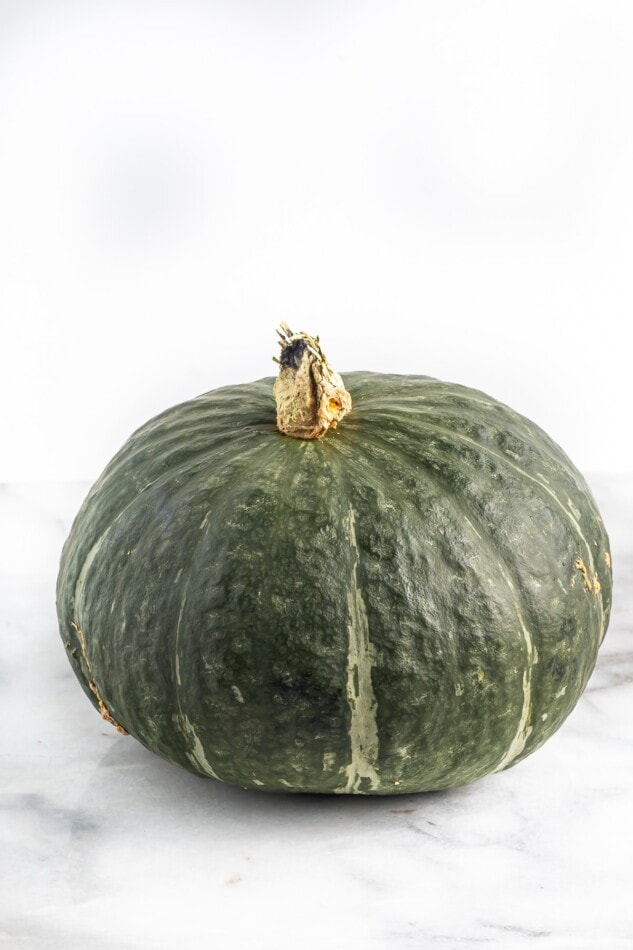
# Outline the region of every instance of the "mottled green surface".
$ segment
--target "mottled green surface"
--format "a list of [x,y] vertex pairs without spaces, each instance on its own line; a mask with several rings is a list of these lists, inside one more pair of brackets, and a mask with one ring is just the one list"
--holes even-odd
[[277,433],[271,379],[215,391],[165,412],[135,433],[109,465],[84,502],[64,549],[58,584],[59,627],[74,669],[91,702],[99,706],[95,688],[112,717],[148,748],[194,771],[246,786],[289,791],[399,793],[458,786],[522,760],[558,728],[575,705],[591,673],[607,625],[612,593],[606,532],[586,484],[564,453],[534,424],[479,392],[425,378],[356,373],[343,377],[353,398],[353,412],[320,442],[304,442]]

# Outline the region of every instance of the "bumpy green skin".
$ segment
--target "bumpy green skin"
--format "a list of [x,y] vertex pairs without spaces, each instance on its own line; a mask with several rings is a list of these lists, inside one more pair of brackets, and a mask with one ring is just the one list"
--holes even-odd
[[354,409],[325,439],[306,443],[277,433],[271,379],[218,390],[166,411],[132,435],[84,500],[63,551],[58,584],[58,619],[70,661],[88,697],[148,748],[194,772],[252,788],[296,792],[395,794],[460,786],[521,761],[556,731],[575,705],[591,674],[608,622],[612,589],[607,535],[587,485],[561,449],[534,424],[480,392],[431,379],[359,372],[344,375]]

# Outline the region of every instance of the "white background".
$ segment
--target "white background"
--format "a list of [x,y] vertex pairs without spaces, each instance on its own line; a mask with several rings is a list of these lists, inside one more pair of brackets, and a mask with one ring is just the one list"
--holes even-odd
[[390,2],[211,0],[207,2],[41,2],[0,0],[0,420],[0,479],[93,479],[132,430],[165,407],[215,387],[271,374],[277,322],[319,334],[335,368],[430,374],[483,389],[534,419],[562,444],[579,467],[588,472],[632,470],[629,323],[633,301],[633,5],[625,2]]

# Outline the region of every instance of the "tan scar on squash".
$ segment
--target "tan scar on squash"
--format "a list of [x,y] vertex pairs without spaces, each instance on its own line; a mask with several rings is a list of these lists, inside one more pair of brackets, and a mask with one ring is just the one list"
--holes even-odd
[[119,724],[109,711],[100,694],[99,688],[94,680],[89,660],[87,656],[85,634],[76,622],[72,621],[71,626],[76,632],[80,642],[81,652],[85,662],[89,675],[89,679],[88,686],[95,696],[98,702],[99,711],[103,719],[111,724],[115,727],[116,731],[123,735],[129,735],[124,727]]
[[597,594],[601,591],[601,586],[596,573],[593,573],[593,578],[590,578],[589,573],[582,559],[577,558],[574,564],[575,568],[580,571],[583,578],[584,586],[584,590],[591,592],[592,590]]

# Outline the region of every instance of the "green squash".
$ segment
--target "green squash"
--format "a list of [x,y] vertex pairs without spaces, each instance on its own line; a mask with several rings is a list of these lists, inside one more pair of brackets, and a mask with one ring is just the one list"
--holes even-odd
[[356,372],[345,375],[352,401],[313,338],[284,329],[277,394],[279,432],[272,378],[220,389],[168,410],[134,433],[89,492],[63,549],[57,594],[60,629],[73,670],[102,716],[163,757],[196,773],[250,788],[295,792],[397,794],[460,786],[520,762],[557,730],[576,704],[591,674],[608,622],[611,600],[609,540],[588,486],[562,450],[539,427],[481,392],[426,377]]

